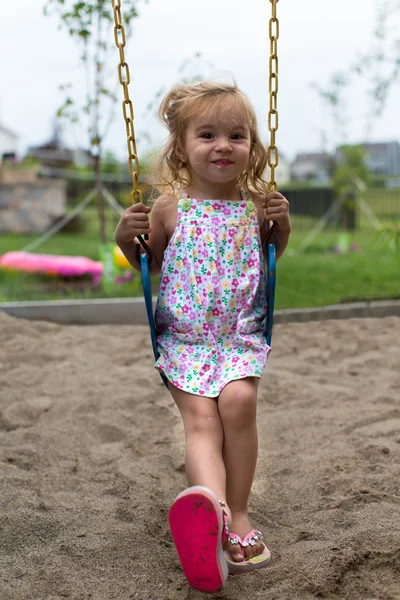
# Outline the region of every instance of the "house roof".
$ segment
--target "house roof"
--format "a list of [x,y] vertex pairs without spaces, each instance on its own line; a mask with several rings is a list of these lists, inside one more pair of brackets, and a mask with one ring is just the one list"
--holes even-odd
[[0,123],[0,132],[2,132],[16,139],[19,139],[20,136],[14,132],[9,129],[5,127]]
[[400,147],[400,146],[399,142],[395,141],[390,141],[388,142],[379,142],[363,143],[362,145],[365,149],[373,151],[376,150],[385,150],[389,148]]
[[306,152],[297,154],[297,155],[291,165],[296,165],[304,163],[311,163],[321,165],[326,165],[332,158],[326,153],[304,153]]

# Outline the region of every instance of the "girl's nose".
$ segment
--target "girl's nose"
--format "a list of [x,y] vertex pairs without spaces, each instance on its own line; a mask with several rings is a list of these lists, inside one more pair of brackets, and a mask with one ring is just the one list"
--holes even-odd
[[217,151],[231,151],[232,149],[231,142],[230,144],[230,139],[226,137],[221,137],[217,139],[217,143],[216,147]]

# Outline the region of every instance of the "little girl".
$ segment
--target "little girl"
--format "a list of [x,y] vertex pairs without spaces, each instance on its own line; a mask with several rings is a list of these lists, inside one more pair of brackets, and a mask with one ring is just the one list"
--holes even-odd
[[257,390],[270,350],[264,338],[262,325],[267,309],[266,278],[263,249],[269,226],[274,221],[279,238],[278,259],[287,246],[291,230],[288,201],[278,192],[268,193],[263,176],[267,161],[267,153],[260,139],[254,111],[248,99],[236,86],[204,82],[196,85],[178,85],[172,88],[161,104],[159,115],[169,131],[169,138],[159,157],[156,173],[159,196],[151,209],[139,202],[125,211],[116,229],[115,240],[132,265],[139,270],[137,236],[149,234],[148,244],[153,254],[150,271],[153,276],[161,273],[160,289],[155,316],[159,357],[155,366],[167,378],[170,391],[182,416],[186,440],[185,457],[187,477],[190,487],[179,495],[170,510],[170,525],[184,571],[191,585],[199,590],[214,592],[224,585],[228,572],[237,573],[265,566],[270,557],[261,533],[254,528],[248,517],[248,501],[256,466],[258,448],[256,418]]

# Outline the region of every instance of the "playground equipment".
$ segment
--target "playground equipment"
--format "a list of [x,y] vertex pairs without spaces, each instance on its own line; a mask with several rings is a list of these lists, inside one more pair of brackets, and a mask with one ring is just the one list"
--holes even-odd
[[15,271],[47,275],[53,277],[74,277],[91,276],[94,283],[98,283],[101,278],[103,270],[103,264],[98,261],[94,261],[88,258],[79,256],[66,256],[60,255],[38,254],[21,251],[11,251],[0,256],[0,268]]
[[[139,184],[140,165],[137,152],[134,121],[134,107],[129,95],[130,73],[129,66],[125,58],[126,36],[123,21],[121,0],[112,0],[114,15],[114,37],[120,60],[118,67],[119,81],[123,88],[124,97],[122,108],[126,129],[128,153],[128,162],[133,184],[132,196],[134,203],[143,201],[142,193]],[[268,165],[270,169],[270,177],[268,185],[269,191],[276,191],[275,170],[279,162],[279,155],[275,137],[278,126],[277,96],[278,92],[278,58],[277,47],[279,35],[279,21],[277,17],[277,4],[280,0],[270,0],[272,13],[269,22],[270,55],[269,60],[269,97],[270,103],[268,115],[268,127],[270,134],[270,143],[268,149]],[[264,325],[264,332],[268,345],[271,345],[276,281],[276,246],[278,242],[274,223],[269,230],[266,242],[267,260],[268,312]],[[154,355],[156,360],[158,359],[149,267],[153,257],[150,249],[146,243],[146,237],[138,236],[138,240],[145,251],[140,254],[140,260],[143,290]],[[161,375],[165,384],[165,377]]]
[[[102,278],[104,267],[104,261],[95,261],[89,258],[81,256],[55,255],[34,253],[23,251],[10,251],[0,256],[0,269],[23,272],[34,274],[41,274],[52,277],[71,278],[90,276],[95,285],[99,284]],[[126,272],[131,272],[131,267],[125,257],[117,246],[113,245],[110,250],[109,255],[113,263],[112,267],[116,281],[129,280],[126,276]]]

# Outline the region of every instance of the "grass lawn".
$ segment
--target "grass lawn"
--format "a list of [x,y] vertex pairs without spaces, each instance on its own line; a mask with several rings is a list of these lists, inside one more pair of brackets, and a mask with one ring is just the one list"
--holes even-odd
[[[331,250],[337,241],[338,233],[324,230],[303,253],[295,252],[307,233],[293,232],[289,249],[278,263],[276,308],[315,307],[347,301],[386,298],[400,298],[400,256],[381,244],[373,231],[357,231],[352,239],[359,247],[359,251],[345,254],[333,254]],[[105,290],[100,287],[94,287],[88,282],[76,282],[72,285],[49,278],[0,271],[0,302],[62,298],[87,298],[132,296],[141,294],[140,276],[135,274],[133,282],[113,285],[110,289]],[[43,253],[81,255],[98,260],[99,239],[97,216],[94,210],[87,210],[85,214],[86,228],[83,234],[57,234],[34,251]],[[22,249],[35,237],[12,234],[0,234],[0,254],[9,251]],[[111,241],[117,218],[110,214],[109,237]],[[155,280],[154,291],[158,287]]]
[[400,298],[400,254],[396,254],[380,244],[375,233],[356,233],[352,239],[359,247],[359,251],[342,254],[335,254],[330,251],[337,241],[337,233],[324,233],[303,253],[296,253],[296,248],[304,238],[301,234],[292,234],[290,247],[278,263],[276,304],[278,308],[314,307],[345,302],[375,299]]

